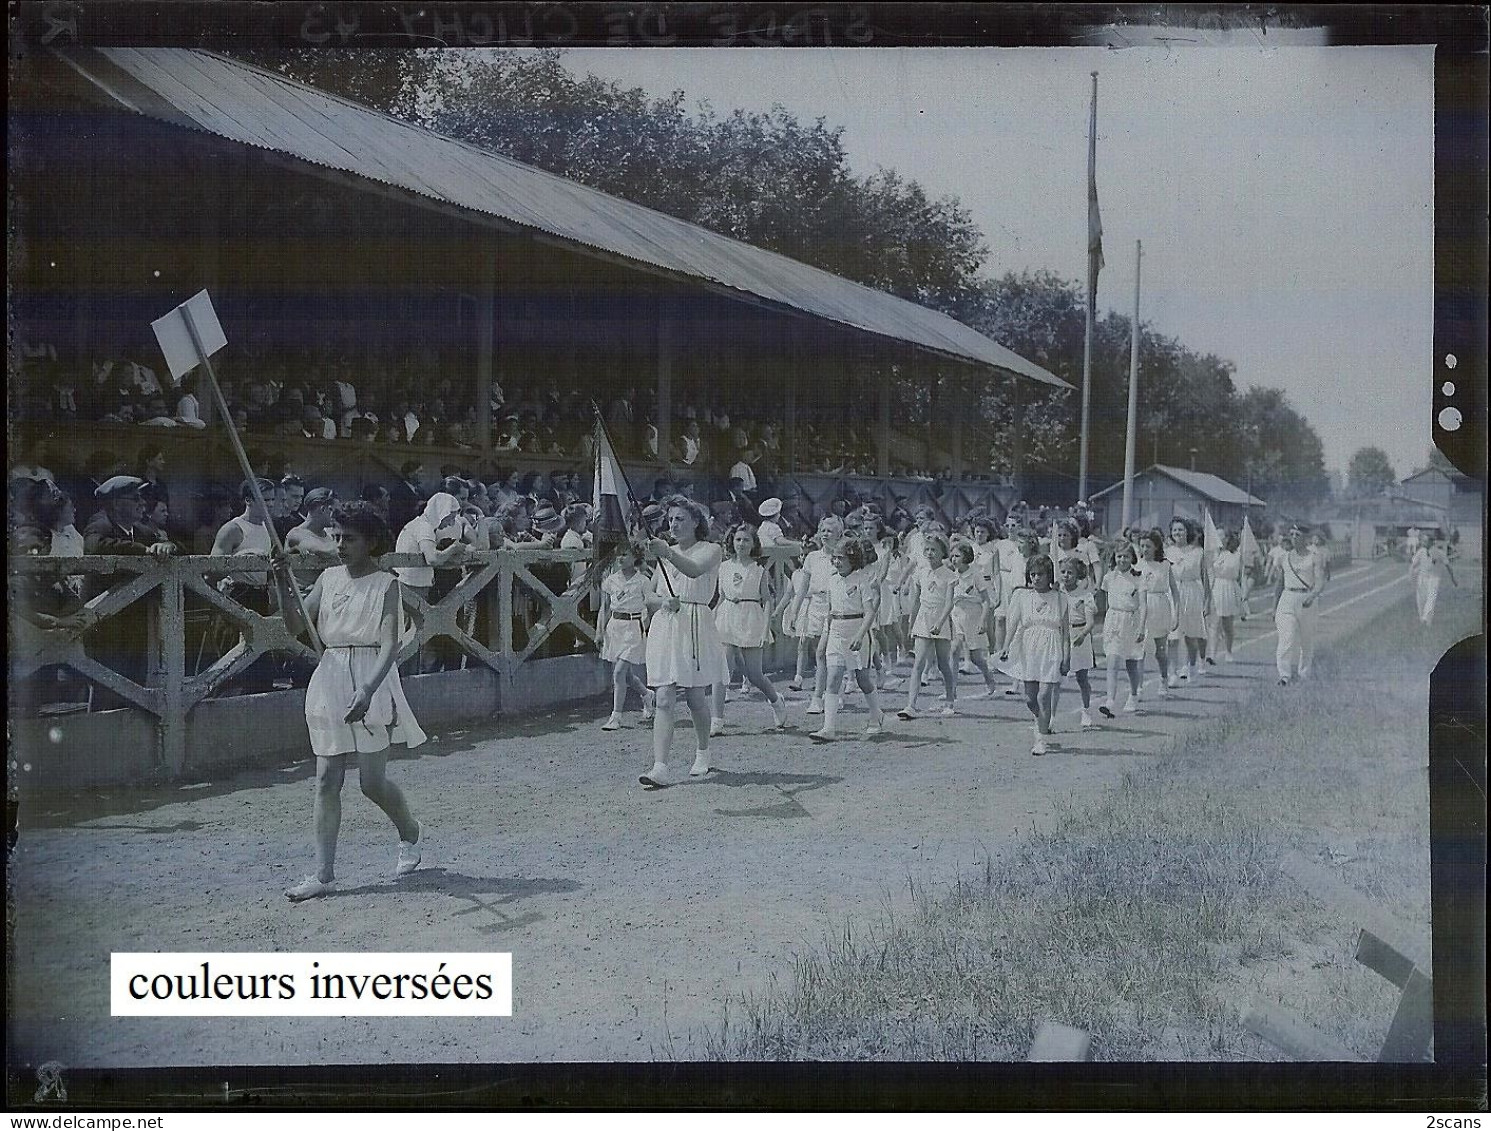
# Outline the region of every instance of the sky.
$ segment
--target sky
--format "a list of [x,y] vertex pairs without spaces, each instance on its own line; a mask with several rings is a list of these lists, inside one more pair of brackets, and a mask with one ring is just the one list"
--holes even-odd
[[921,182],[934,195],[955,195],[970,211],[989,243],[988,273],[1046,269],[1073,280],[1085,277],[1087,132],[1093,70],[1099,71],[1097,176],[1107,265],[1099,280],[1099,308],[1132,312],[1135,240],[1144,242],[1141,318],[1162,333],[1235,362],[1237,387],[1280,386],[1323,438],[1327,468],[1344,469],[1352,452],[1369,443],[1384,448],[1401,478],[1426,461],[1432,408],[1433,48],[1241,47],[826,49],[576,49],[563,53],[567,66],[663,95],[677,90],[722,112],[781,104],[800,117],[842,126],[850,165],[860,175],[885,165]]

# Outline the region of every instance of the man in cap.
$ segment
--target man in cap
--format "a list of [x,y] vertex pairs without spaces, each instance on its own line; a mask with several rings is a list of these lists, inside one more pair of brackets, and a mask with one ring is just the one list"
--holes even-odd
[[782,500],[774,497],[763,501],[758,509],[761,519],[758,529],[758,540],[763,549],[779,547],[795,555],[801,553],[803,548],[801,543],[787,539],[779,520],[783,507]]
[[[168,556],[176,550],[164,533],[144,523],[141,491],[145,481],[134,476],[116,475],[103,482],[94,493],[103,509],[89,521],[84,530],[85,552],[90,555]],[[137,683],[145,683],[148,646],[148,598],[135,601],[109,618],[106,628],[97,634],[87,650],[102,663]],[[137,576],[133,571],[116,574],[90,574],[86,595],[89,600]],[[103,701],[114,706],[113,699],[106,695]]]

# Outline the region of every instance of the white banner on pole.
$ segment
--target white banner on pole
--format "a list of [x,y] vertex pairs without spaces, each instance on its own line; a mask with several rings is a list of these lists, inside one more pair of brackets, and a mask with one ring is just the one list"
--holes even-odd
[[184,303],[151,324],[164,355],[172,380],[178,383],[183,375],[201,363],[202,358],[192,340],[185,313],[189,308],[192,321],[200,337],[203,351],[208,358],[226,345],[226,338],[208,293],[205,288]]

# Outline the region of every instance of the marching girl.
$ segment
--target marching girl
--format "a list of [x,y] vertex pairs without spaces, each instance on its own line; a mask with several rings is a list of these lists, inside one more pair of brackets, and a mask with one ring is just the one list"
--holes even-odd
[[951,661],[953,593],[957,575],[945,564],[949,549],[945,535],[929,533],[922,538],[926,565],[914,576],[909,614],[912,620],[911,633],[914,644],[914,657],[906,707],[897,714],[906,720],[918,718],[917,701],[930,659],[934,655],[944,683],[945,701],[940,715],[947,717],[955,716],[956,680]]
[[[1211,589],[1209,568],[1203,548],[1199,543],[1196,525],[1186,518],[1175,517],[1169,527],[1170,542],[1164,553],[1171,565],[1177,598],[1177,626],[1169,638],[1171,673],[1169,686],[1175,686],[1176,674],[1181,681],[1199,680],[1203,673],[1202,661],[1206,660],[1208,632],[1207,622],[1211,614]],[[1180,644],[1183,639],[1187,660],[1184,666],[1179,665]]]
[[1447,577],[1453,586],[1459,588],[1452,571],[1447,553],[1443,547],[1436,545],[1433,534],[1427,530],[1419,532],[1419,540],[1410,562],[1409,576],[1415,587],[1416,607],[1421,624],[1428,626],[1432,624],[1443,578]]
[[872,635],[875,643],[881,690],[892,690],[900,684],[893,673],[902,644],[900,588],[904,583],[907,566],[904,556],[899,550],[898,539],[883,522],[879,522],[876,531],[877,567],[879,571],[879,600]]
[[1069,604],[1064,594],[1055,587],[1054,567],[1049,555],[1035,554],[1026,566],[1027,585],[1015,591],[1007,603],[1007,643],[1000,660],[1008,664],[1007,671],[1023,684],[1027,706],[1036,719],[1036,737],[1032,750],[1033,755],[1045,755],[1060,683],[1069,670],[1072,657]]
[[842,519],[835,515],[827,515],[819,523],[816,539],[817,547],[806,556],[801,572],[806,575],[805,585],[795,611],[795,635],[799,638],[798,685],[802,684],[807,653],[816,655],[813,693],[807,710],[809,714],[822,714],[826,679],[823,633],[828,613],[828,583],[833,574],[832,553],[843,536],[844,528]]
[[986,631],[990,610],[997,603],[998,593],[977,566],[975,546],[966,542],[954,547],[951,557],[956,576],[953,598],[952,625],[956,647],[983,677],[986,685],[985,699],[993,697],[997,691],[997,681],[988,663],[989,642]]
[[[1223,547],[1212,560],[1210,570],[1213,614],[1215,621],[1214,632],[1217,648],[1223,663],[1233,660],[1234,632],[1234,618],[1244,611],[1244,594],[1242,586],[1242,564],[1239,550],[1240,538],[1236,532],[1228,531],[1223,537]],[[1208,663],[1214,662],[1208,656]]]
[[1138,544],[1142,556],[1138,567],[1142,576],[1141,587],[1147,604],[1145,622],[1159,669],[1158,693],[1161,698],[1168,697],[1167,687],[1178,686],[1168,664],[1168,638],[1179,626],[1178,612],[1180,600],[1170,563],[1165,556],[1163,535],[1155,528],[1143,533]]
[[1080,723],[1084,729],[1094,726],[1090,712],[1091,696],[1089,672],[1097,666],[1095,651],[1092,637],[1096,628],[1097,614],[1095,591],[1088,579],[1087,565],[1084,559],[1075,553],[1064,559],[1061,567],[1063,591],[1068,603],[1070,635],[1070,668],[1078,685],[1082,702]]
[[1317,556],[1309,550],[1306,530],[1297,525],[1290,529],[1287,542],[1288,548],[1281,558],[1279,567],[1281,591],[1275,611],[1275,624],[1277,633],[1276,662],[1279,686],[1288,686],[1294,678],[1305,679],[1309,675],[1313,659],[1315,626],[1318,611],[1314,606],[1325,583],[1324,571]]
[[635,547],[629,545],[618,550],[616,568],[606,576],[601,585],[601,599],[598,627],[602,643],[601,658],[613,665],[613,710],[600,729],[607,731],[619,730],[629,686],[636,689],[642,700],[642,721],[647,722],[653,719],[655,696],[645,685],[646,653],[646,592],[649,580],[639,569],[640,555]]
[[[782,730],[787,724],[786,704],[762,670],[761,658],[769,633],[771,594],[770,577],[761,561],[761,549],[755,527],[742,523],[726,533],[725,545],[731,556],[719,568],[719,602],[715,611],[716,628],[729,665],[741,668],[748,682],[764,694],[773,711],[777,728]],[[725,683],[714,684],[711,737],[724,733]]]
[[[393,742],[415,747],[427,740],[406,701],[396,667],[400,620],[400,585],[395,575],[380,569],[376,558],[392,549],[388,527],[368,503],[343,504],[335,513],[340,565],[323,570],[304,599],[305,611],[325,647],[305,694],[305,714],[312,748],[316,756],[315,828],[318,870],[284,892],[295,903],[335,890],[335,857],[341,817],[341,793],[348,755],[356,754],[361,791],[391,818],[401,841],[394,875],[403,876],[418,868],[423,852],[422,830],[400,789],[386,778],[387,749]],[[274,580],[287,628],[299,636],[307,627],[289,587],[294,584],[285,555],[276,554]]]
[[1112,566],[1104,575],[1102,587],[1107,596],[1107,609],[1104,619],[1103,639],[1107,672],[1107,700],[1098,708],[1105,718],[1115,718],[1117,672],[1121,663],[1126,669],[1129,683],[1129,696],[1123,708],[1125,713],[1137,714],[1141,681],[1141,669],[1149,636],[1146,623],[1148,604],[1142,585],[1143,576],[1138,568],[1137,552],[1132,544],[1123,541],[1115,547]]
[[920,548],[913,550],[913,538],[917,547],[922,547],[924,534],[914,527],[900,534],[898,543],[901,565],[897,590],[898,632],[902,647],[897,667],[904,665],[908,667],[914,662],[914,639],[912,635],[912,603],[916,578],[927,565],[924,549]]
[[677,495],[667,505],[666,521],[673,543],[655,537],[647,543],[646,555],[659,563],[646,604],[653,614],[646,640],[647,683],[656,692],[654,723],[654,765],[640,780],[644,787],[659,788],[673,783],[668,766],[675,726],[675,708],[681,692],[694,724],[696,754],[690,776],[709,774],[709,688],[724,679],[723,651],[709,606],[715,594],[722,554],[720,547],[704,539],[711,517],[701,505]]
[[[803,641],[797,636],[796,610],[800,602],[806,599],[809,577],[803,568],[804,558],[793,557],[792,567],[780,599],[772,611],[773,618],[779,626],[783,637],[798,640],[796,651],[797,659],[797,670],[787,686],[794,691],[802,691],[807,653]],[[806,553],[817,547],[811,538],[804,542]]]
[[[1005,606],[1016,589],[1024,585],[1026,555],[1017,517],[1011,513],[1005,520],[1005,536],[995,544],[993,559],[1000,575],[1001,604],[996,608],[994,616],[995,624],[994,647],[1003,652],[1007,642],[1007,611]],[[1020,693],[1022,689],[1012,680],[1005,693],[1009,695]]]
[[852,674],[866,700],[870,716],[865,733],[870,738],[883,732],[883,717],[869,660],[872,630],[879,600],[880,576],[876,568],[877,554],[871,543],[858,539],[846,538],[839,542],[831,556],[835,572],[829,583],[830,604],[824,631],[824,652],[827,675],[823,726],[808,737],[817,742],[828,742],[837,738],[836,721],[842,702],[842,688],[846,674]]

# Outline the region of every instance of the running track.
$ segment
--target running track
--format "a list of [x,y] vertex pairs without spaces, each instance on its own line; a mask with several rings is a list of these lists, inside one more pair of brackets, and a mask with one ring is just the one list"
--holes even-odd
[[[310,762],[221,782],[97,798],[89,815],[26,804],[14,872],[17,909],[10,1028],[11,1064],[134,1065],[654,1059],[703,1055],[690,1035],[718,1022],[725,998],[790,976],[790,956],[851,919],[862,924],[906,905],[908,881],[942,883],[1050,817],[1058,806],[1111,785],[1124,770],[1162,753],[1178,730],[1224,712],[1273,674],[1273,618],[1262,610],[1238,626],[1237,660],[1162,701],[1155,696],[1152,667],[1143,712],[1082,733],[1072,681],[1062,695],[1055,750],[1032,758],[1030,715],[1014,697],[960,703],[959,718],[888,719],[887,734],[819,747],[807,741],[803,696],[793,696],[793,732],[776,733],[762,701],[730,703],[731,733],[711,745],[718,773],[650,794],[635,783],[650,761],[650,736],[633,711],[615,736],[598,731],[607,708],[597,703],[538,719],[449,734],[390,766],[427,828],[428,867],[398,883],[388,880],[397,846],[385,820],[347,782],[337,896],[291,907],[279,893],[310,864]],[[109,952],[273,950],[512,951],[515,1017],[508,1019],[113,1019],[107,1014]],[[1329,653],[1334,638],[1410,595],[1403,565],[1357,565],[1340,570],[1323,595],[1318,652]],[[858,733],[866,718],[858,694],[848,697],[841,728]],[[685,767],[693,748],[683,727],[674,748]],[[922,706],[935,706],[941,681],[932,682]],[[981,688],[977,676],[962,679],[965,693]]]

